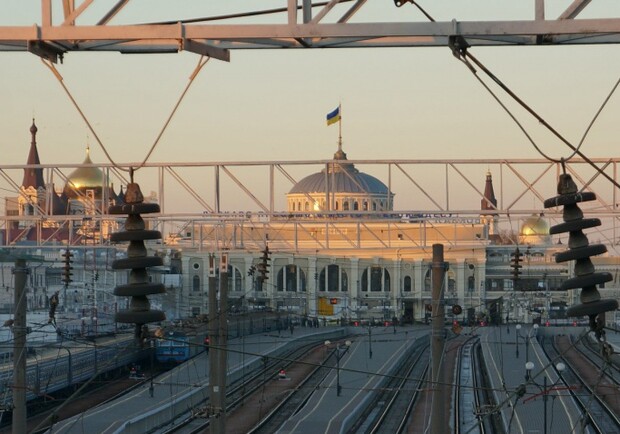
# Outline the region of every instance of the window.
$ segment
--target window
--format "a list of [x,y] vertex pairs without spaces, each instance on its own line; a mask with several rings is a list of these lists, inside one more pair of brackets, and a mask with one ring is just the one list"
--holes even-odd
[[446,276],[448,280],[448,291],[453,292],[457,291],[456,290],[456,286],[455,273],[452,271],[448,271],[446,274]]
[[339,265],[332,264],[322,269],[319,276],[319,291],[337,292],[340,291],[344,292],[347,291],[348,285],[348,278],[346,273]]
[[[228,292],[238,292],[243,291],[241,273],[239,269],[229,264],[227,269],[228,279],[228,289],[227,287]],[[216,269],[216,288],[219,288],[219,266]]]
[[404,278],[403,287],[403,291],[406,292],[411,292],[412,290],[412,280],[410,276],[405,276]]
[[306,277],[304,271],[298,266],[293,264],[289,264],[279,270],[277,274],[276,286],[277,291],[298,292],[296,291],[305,292],[306,290]]
[[373,266],[365,269],[362,274],[361,282],[362,288],[361,286],[362,291],[381,292],[383,291],[388,292],[390,291],[390,276],[388,270],[379,266]]
[[430,292],[431,290],[432,283],[431,282],[431,277],[432,273],[430,267],[426,272],[424,280],[424,286],[423,290],[426,292]]
[[195,291],[200,291],[201,282],[200,280],[200,276],[196,275],[194,275],[192,279],[192,291],[197,292]]

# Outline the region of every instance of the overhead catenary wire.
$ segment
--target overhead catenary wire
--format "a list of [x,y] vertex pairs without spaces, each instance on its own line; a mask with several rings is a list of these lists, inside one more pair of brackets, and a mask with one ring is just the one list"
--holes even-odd
[[130,173],[143,167],[146,163],[155,149],[177,110],[197,76],[206,63],[210,60],[210,57],[201,56],[197,64],[189,78],[188,82],[173,108],[156,138],[142,162],[135,167],[131,168],[123,168],[113,159],[108,150],[95,131],[92,125],[66,85],[62,76],[51,62],[41,58],[42,63],[51,71],[58,81],[93,135],[106,157],[113,166],[120,170]]
[[[582,159],[596,170],[600,174],[611,182],[615,186],[620,188],[620,184],[597,165],[578,148],[581,144],[577,147],[573,145],[541,116],[519,97],[481,62],[467,50],[467,44],[464,38],[457,38],[451,41],[451,48],[455,57],[464,62],[472,73],[477,76],[476,70],[469,61],[470,60],[515,101],[530,114],[557,138],[572,150],[571,158],[575,155],[579,155]],[[557,163],[562,163],[568,160],[563,158],[557,159],[552,158],[542,152],[538,146],[535,146],[537,150],[543,157],[552,162]],[[615,91],[619,83],[616,84],[611,92]],[[593,123],[592,121],[586,132],[588,132]],[[594,121],[602,109],[597,112]],[[609,96],[604,103],[608,102]],[[524,129],[518,124],[524,132],[525,133]],[[532,143],[531,138],[526,134]],[[513,119],[517,120],[510,114]],[[504,105],[501,106],[506,109]],[[485,88],[489,89],[486,85]]]
[[[458,35],[449,38],[449,45],[454,56],[465,64],[472,73],[517,124],[522,131],[538,152],[547,160],[557,163],[563,163],[578,155],[599,173],[610,181],[615,187],[620,188],[620,184],[614,179],[606,173],[584,154],[580,150],[581,146],[594,123],[620,84],[620,77],[616,82],[607,96],[595,114],[585,131],[577,147],[575,147],[535,111],[520,98],[492,72],[474,56],[468,51],[469,45],[463,36]],[[523,108],[535,118],[557,138],[573,151],[567,158],[555,159],[548,156],[535,144],[531,137],[508,109],[482,80],[478,76],[476,70],[468,59],[471,59],[482,71]],[[407,0],[422,12],[430,22],[435,22],[434,18],[422,8],[413,0]]]

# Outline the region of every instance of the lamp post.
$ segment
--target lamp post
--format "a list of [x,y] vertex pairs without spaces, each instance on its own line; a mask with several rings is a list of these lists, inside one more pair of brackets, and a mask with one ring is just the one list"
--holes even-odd
[[369,322],[368,326],[368,330],[369,346],[369,359],[372,359],[372,353],[373,355],[372,348],[372,343],[371,334],[372,328],[371,330],[371,325]]
[[521,337],[520,332],[521,328],[522,328],[521,324],[517,324],[516,326],[515,339],[516,352],[515,353],[515,358],[519,358],[519,343],[518,339]]
[[[540,391],[540,393],[543,397],[543,410],[544,414],[543,425],[543,434],[548,434],[547,425],[547,402],[550,390],[553,390],[557,383],[561,380],[561,376],[563,372],[566,368],[565,364],[561,362],[557,363],[555,367],[560,375],[557,380],[550,385],[549,386],[546,374],[543,378],[543,384],[539,384],[534,381],[531,375],[531,372],[534,368],[534,362],[528,361],[525,365],[526,373],[525,377],[526,381],[526,386],[528,384],[532,384],[537,387]],[[539,395],[535,395],[527,399],[531,399]]]
[[[340,360],[348,350],[351,345],[351,341],[347,340],[344,344],[337,344],[334,350],[336,358],[337,366],[336,370],[337,380],[337,397],[341,396],[341,391],[342,389],[340,383],[340,374],[339,376],[340,368]],[[329,340],[325,341],[325,344],[328,348],[331,343]]]
[[536,334],[539,327],[539,325],[534,323],[528,334],[526,337],[526,365],[529,361],[529,351],[530,341],[532,337]]
[[155,342],[153,338],[150,338],[150,377],[149,394],[151,398],[154,397],[154,386],[153,382],[154,372],[154,358],[155,346]]

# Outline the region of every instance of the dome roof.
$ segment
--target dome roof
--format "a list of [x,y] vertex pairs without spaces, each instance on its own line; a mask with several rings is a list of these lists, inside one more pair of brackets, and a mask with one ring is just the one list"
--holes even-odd
[[[320,172],[309,175],[294,185],[288,194],[322,193],[326,191],[326,178],[329,183],[329,191],[335,193],[344,193],[382,195],[391,194],[385,184],[376,178],[356,169],[353,164],[346,162],[340,162],[333,164],[329,164],[328,173],[327,177],[325,168]],[[347,161],[346,155],[340,148],[334,155],[334,160]]]
[[525,236],[548,236],[550,233],[550,227],[547,221],[540,215],[533,215],[524,220],[523,224],[521,226],[520,235]]
[[[70,197],[74,197],[76,193],[72,190],[97,189],[101,189],[104,185],[104,175],[102,170],[97,167],[79,167],[72,172],[68,177],[68,180],[64,189],[65,193]],[[90,158],[88,147],[86,157],[82,164],[93,164]]]

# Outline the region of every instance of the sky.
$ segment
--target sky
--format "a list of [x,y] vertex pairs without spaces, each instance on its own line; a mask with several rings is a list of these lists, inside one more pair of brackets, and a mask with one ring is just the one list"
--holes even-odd
[[[343,143],[349,159],[536,158],[540,157],[516,126],[463,64],[457,61],[446,46],[435,48],[232,51],[230,63],[212,60],[202,69],[151,157],[155,162],[310,160],[331,158],[337,147],[338,127],[326,127],[325,115],[341,103]],[[69,53],[57,69],[113,158],[119,162],[135,162],[143,160],[184,88],[199,56],[186,52],[162,55],[123,55],[115,53]],[[473,48],[471,52],[574,144],[578,142],[593,116],[620,76],[620,46],[594,46]],[[24,164],[30,140],[29,129],[33,116],[37,121],[39,150],[42,164],[69,164],[82,162],[86,144],[90,144],[93,162],[105,161],[105,156],[55,78],[36,56],[28,53],[3,52],[0,73],[0,96],[5,108],[0,119],[0,149],[4,150],[1,164]],[[180,19],[286,6],[286,1],[162,1],[133,0],[112,23],[118,24]],[[534,15],[534,1],[480,0],[419,2],[437,21],[468,20],[529,19]],[[613,96],[590,132],[582,150],[590,157],[616,157],[617,118],[620,113],[620,95]],[[369,0],[352,22],[425,21],[420,12],[409,4],[397,9],[391,0]],[[40,21],[39,0],[0,2],[0,25],[29,25]],[[568,155],[568,149],[512,103],[508,103],[547,154],[557,158]],[[586,8],[582,17],[620,17],[620,1],[598,0]],[[556,17],[573,0],[547,1],[546,17]],[[282,23],[286,15],[272,15],[242,22]],[[228,202],[231,209],[250,209],[237,194]],[[241,176],[250,183],[254,175],[264,185],[266,174],[250,171]],[[405,209],[409,207],[402,192],[397,198]],[[208,184],[212,177],[191,176]],[[479,188],[483,188],[484,176],[481,172]],[[305,175],[293,169],[299,179]],[[103,1],[108,7],[116,1]]]

